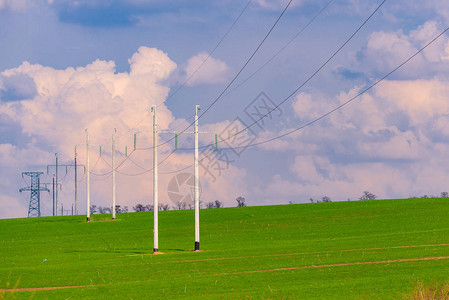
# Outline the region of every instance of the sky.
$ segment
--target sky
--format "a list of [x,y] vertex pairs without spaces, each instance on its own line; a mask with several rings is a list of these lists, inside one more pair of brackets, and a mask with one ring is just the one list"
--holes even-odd
[[[222,201],[225,207],[236,206],[236,197],[243,196],[248,205],[267,205],[311,202],[326,196],[333,201],[357,200],[367,190],[381,199],[434,196],[449,190],[449,32],[439,36],[449,25],[449,5],[448,1],[314,0],[293,0],[286,10],[287,0],[162,1],[124,0],[0,0],[0,218],[27,217],[31,193],[19,189],[30,185],[30,178],[21,172],[43,172],[39,181],[50,188],[55,172],[55,152],[59,162],[58,179],[60,183],[59,204],[70,214],[75,199],[74,158],[76,147],[78,164],[78,214],[86,214],[86,128],[89,132],[90,190],[91,205],[112,206],[112,136],[116,129],[117,204],[130,207],[151,204],[153,188],[152,105],[156,106],[159,136],[159,201],[173,207],[179,200],[191,204],[193,164],[193,122],[195,105],[199,105],[201,202]],[[41,215],[52,215],[52,193],[41,191]]]

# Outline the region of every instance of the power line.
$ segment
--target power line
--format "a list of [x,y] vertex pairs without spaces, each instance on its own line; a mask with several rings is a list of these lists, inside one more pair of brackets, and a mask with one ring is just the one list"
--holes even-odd
[[187,79],[171,94],[163,101],[159,104],[158,103],[157,108],[165,102],[172,98],[173,97],[184,87],[202,67],[212,55],[216,50],[231,31],[241,17],[248,7],[251,4],[252,0],[249,0],[243,9],[223,36],[203,61]]
[[[302,88],[322,70],[339,52],[343,49],[377,12],[387,0],[383,0],[376,8],[364,21],[350,36],[327,60],[302,83],[292,92],[283,100],[273,108],[269,109],[267,113],[260,117],[252,123],[234,134],[229,136],[225,139],[219,141],[219,143],[225,142],[225,141],[230,139],[244,132],[256,124],[264,118],[270,114],[294,95]],[[204,148],[209,146],[203,146],[198,148]],[[185,150],[193,150],[191,149],[182,149]]]
[[[370,90],[388,77],[406,64],[424,50],[438,39],[448,31],[449,27],[448,27],[433,39],[407,59],[391,71],[375,82],[360,92],[356,95],[345,102],[326,113],[302,126],[288,132],[275,137],[264,141],[251,144],[244,147],[249,147],[264,144],[291,134],[295,132],[303,129],[323,119],[342,108],[364,94],[365,93]],[[234,147],[231,149],[237,149],[243,147]]]
[[227,140],[244,132],[256,124],[264,118],[272,113],[276,109],[278,108],[294,95],[301,89],[321,71],[340,51],[350,42],[353,38],[365,25],[375,14],[383,5],[387,0],[383,0],[361,25],[354,31],[351,35],[332,55],[311,75],[292,92],[283,100],[272,108],[267,111],[264,115],[260,117],[252,123],[244,128],[233,135],[219,142],[223,142]]
[[[428,47],[436,41],[448,31],[449,31],[449,27],[448,27],[440,33],[438,35],[417,51],[411,56],[401,63],[395,68],[379,79],[369,86],[364,89],[356,95],[345,102],[324,114],[307,123],[303,125],[278,136],[262,141],[239,147],[219,148],[223,150],[239,149],[251,147],[271,142],[289,135],[301,130],[314,124],[346,106],[367,92],[390,76],[409,62]],[[160,173],[161,174],[171,174],[179,172],[187,169],[193,167],[193,164],[178,170],[170,172]],[[203,159],[207,158],[211,154],[217,151],[213,151],[206,155]]]
[[[245,131],[257,123],[285,102],[295,94],[328,64],[361,29],[383,5],[387,0],[383,0],[379,5],[361,25],[356,30],[321,66],[304,82],[282,101],[264,115],[245,128],[221,141],[220,143],[225,141]],[[276,21],[262,40],[249,58],[239,71],[220,94],[206,109],[198,118],[199,118],[209,111],[214,104],[219,101],[219,100],[253,58],[268,37],[291,4],[292,0],[290,0]],[[134,149],[129,156],[126,157],[119,165],[116,170],[123,165],[136,149]],[[158,165],[162,164],[165,161],[175,152],[173,151],[162,161]],[[113,172],[111,171],[104,174],[93,174],[99,176],[104,176]],[[187,130],[193,123],[180,132],[180,135]],[[172,138],[167,141],[159,145],[160,146],[169,142],[174,139]],[[140,150],[145,150],[152,149],[152,147],[138,149]],[[152,171],[152,169],[143,171],[141,174]],[[130,174],[127,176],[136,176],[140,174]],[[209,147],[207,145],[199,148]],[[330,3],[330,2],[324,7],[326,8]],[[192,149],[184,149],[188,151]],[[239,146],[234,148],[240,148]]]
[[[271,27],[262,40],[244,64],[233,78],[227,85],[223,90],[212,102],[198,118],[199,119],[211,109],[213,105],[214,105],[221,99],[224,94],[243,71],[253,58],[267,39],[285,13],[288,8],[293,0],[290,0],[287,4],[282,12]],[[179,133],[179,135],[183,133],[195,123],[193,122]],[[173,140],[175,138],[172,138],[167,141],[158,145],[161,146]],[[150,148],[145,148],[145,150],[152,149],[152,147],[148,147]]]
[[268,60],[260,67],[257,69],[250,75],[236,86],[225,94],[224,96],[226,96],[232,93],[248,81],[253,77],[272,61],[282,52],[306,30],[315,20],[316,19],[327,9],[334,0],[330,0],[318,13],[314,15],[314,16],[306,25],[302,27],[296,35],[291,39],[281,48]]

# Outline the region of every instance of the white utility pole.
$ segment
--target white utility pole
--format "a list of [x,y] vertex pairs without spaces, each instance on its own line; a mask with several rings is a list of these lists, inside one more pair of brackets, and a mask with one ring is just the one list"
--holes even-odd
[[194,198],[195,220],[195,251],[200,251],[200,245],[199,247],[200,242],[199,221],[199,177],[198,146],[198,112],[200,109],[199,105],[195,105],[195,113],[194,136],[194,148],[195,146],[194,155]]
[[90,220],[90,175],[89,156],[89,136],[87,128],[86,131],[86,160],[87,176],[86,181],[87,203],[87,214],[86,212],[87,222],[91,221]]
[[115,210],[116,203],[115,184],[115,137],[116,129],[114,129],[114,132],[112,136],[112,219],[115,220],[116,216],[116,208]]
[[52,194],[53,198],[53,216],[55,216],[55,175],[53,174],[52,182],[53,184]]
[[59,154],[55,153],[56,162],[55,167],[56,165],[56,201],[55,199],[56,203],[55,205],[56,207],[56,217],[58,214],[58,155]]
[[158,252],[158,165],[157,134],[158,136],[157,128],[157,124],[156,107],[154,104],[151,109],[153,113],[153,200],[154,210],[153,208],[154,214],[154,246],[153,253]]
[[[77,174],[77,156],[76,145],[75,148],[75,152],[74,163],[75,171],[74,169],[75,181],[75,215],[79,214],[78,213],[77,206]],[[73,216],[73,213],[72,214]]]

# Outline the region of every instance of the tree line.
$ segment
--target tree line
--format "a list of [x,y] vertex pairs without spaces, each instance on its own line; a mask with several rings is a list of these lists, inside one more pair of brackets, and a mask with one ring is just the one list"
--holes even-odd
[[[376,200],[377,196],[374,194],[368,191],[364,191],[361,197],[357,199],[362,201],[366,200]],[[320,199],[315,199],[311,198],[308,200],[312,203],[331,202],[332,202],[331,198],[327,196],[324,196]],[[413,199],[422,198],[422,199],[429,198],[438,198],[438,196],[429,195],[425,194],[425,195],[419,197],[417,196],[411,196],[408,198],[415,198]],[[441,192],[439,197],[443,198],[447,198],[449,197],[449,193],[447,192]],[[291,202],[290,200],[289,204],[293,204],[292,200]],[[349,197],[347,200],[350,201]]]
[[[181,201],[170,207],[170,205],[162,203],[158,205],[159,211],[176,210],[180,210],[193,209],[193,203],[188,203]],[[219,208],[223,208],[225,204],[221,201],[217,200],[208,202],[204,204],[200,199],[199,205],[201,209],[204,207],[208,209]],[[106,207],[91,205],[90,210],[92,214],[105,214],[112,213],[112,207]],[[154,206],[150,204],[146,205],[138,204],[131,209],[135,212],[141,212],[154,211]],[[367,200],[376,200],[378,196],[368,191],[364,191],[358,199],[362,201]],[[315,199],[311,198],[308,200],[312,203],[323,203],[332,202],[331,198],[327,196],[324,196],[319,199]],[[236,207],[242,207],[246,206],[246,198],[240,196],[235,199],[237,203]],[[116,205],[116,213],[128,213],[128,207],[124,206]],[[435,196],[425,194],[425,195],[419,197],[415,196],[411,196],[408,198],[438,198]],[[445,198],[449,198],[449,192],[441,192],[439,197]],[[295,203],[289,200],[289,204],[293,204]],[[349,197],[347,200],[350,201]]]
[[[158,204],[159,211],[175,210],[179,210],[194,209],[193,204],[181,201],[172,206],[162,203]],[[95,205],[91,205],[90,208],[91,214],[105,214],[112,213],[112,207],[104,207]],[[208,209],[217,208],[223,208],[225,204],[221,201],[217,200],[205,203],[205,205],[200,199],[199,204],[200,208],[203,208],[203,206]],[[154,211],[154,206],[150,204],[146,205],[141,204],[137,204],[132,208],[134,212],[141,212]],[[246,206],[246,201],[244,197],[240,196],[236,198],[237,207],[242,207]],[[124,213],[128,212],[128,207],[124,206],[116,205],[116,213]]]

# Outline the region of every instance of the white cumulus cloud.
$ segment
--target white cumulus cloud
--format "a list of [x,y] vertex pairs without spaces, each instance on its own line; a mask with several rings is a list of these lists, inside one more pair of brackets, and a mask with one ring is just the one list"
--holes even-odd
[[212,84],[223,83],[228,79],[230,70],[226,63],[219,59],[213,57],[204,52],[201,52],[188,60],[185,66],[183,66],[178,79],[180,83],[184,83],[188,86],[193,86],[205,84]]

